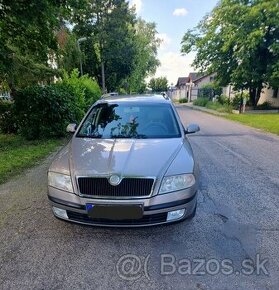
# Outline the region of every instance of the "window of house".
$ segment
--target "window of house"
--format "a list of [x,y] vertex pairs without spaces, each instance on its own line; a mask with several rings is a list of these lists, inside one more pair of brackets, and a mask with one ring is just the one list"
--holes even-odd
[[278,97],[279,89],[278,88],[274,88],[273,91],[273,98],[277,98]]

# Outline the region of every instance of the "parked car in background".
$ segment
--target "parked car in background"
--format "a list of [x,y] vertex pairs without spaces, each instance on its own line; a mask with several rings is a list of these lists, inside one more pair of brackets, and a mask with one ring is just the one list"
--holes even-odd
[[48,177],[48,196],[54,215],[61,219],[84,224],[108,226],[141,226],[161,224],[179,221],[194,217],[196,210],[199,172],[187,135],[199,131],[198,125],[192,124],[184,128],[172,103],[168,98],[160,95],[144,96],[114,96],[102,98],[92,106],[78,127],[74,124],[70,124],[66,130],[73,133],[72,139],[58,154],[49,168]]

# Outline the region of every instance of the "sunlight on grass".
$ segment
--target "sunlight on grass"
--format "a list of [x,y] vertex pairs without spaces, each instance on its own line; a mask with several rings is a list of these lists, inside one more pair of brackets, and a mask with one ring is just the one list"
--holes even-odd
[[279,114],[243,114],[237,115],[231,114],[223,117],[225,117],[225,118],[239,122],[247,125],[253,127],[265,130],[265,131],[273,133],[279,135]]
[[15,175],[19,173],[24,169],[30,167],[34,165],[43,158],[47,156],[51,152],[57,149],[58,146],[63,144],[66,141],[62,139],[36,140],[37,141],[28,141],[23,138],[19,136],[11,135],[0,134],[0,184],[6,181],[10,177]]

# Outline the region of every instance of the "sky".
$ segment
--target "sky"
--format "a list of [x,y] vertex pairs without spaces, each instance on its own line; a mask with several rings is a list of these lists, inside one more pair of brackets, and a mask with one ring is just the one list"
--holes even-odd
[[157,26],[158,35],[163,41],[158,52],[158,57],[162,65],[157,70],[155,77],[166,76],[170,84],[176,84],[178,77],[188,76],[189,73],[194,71],[191,65],[194,58],[194,53],[184,56],[181,55],[181,41],[184,35],[187,30],[195,27],[202,18],[214,8],[218,1],[219,0],[129,0],[131,6],[135,4],[137,15],[149,22],[155,22]]

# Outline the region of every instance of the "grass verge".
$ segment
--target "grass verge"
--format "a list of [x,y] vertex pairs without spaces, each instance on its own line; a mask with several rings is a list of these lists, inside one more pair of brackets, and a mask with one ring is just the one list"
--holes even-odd
[[218,102],[212,102],[205,98],[198,98],[192,103],[195,105],[204,107],[215,110],[219,112],[225,112],[230,114],[222,116],[222,117],[256,128],[261,129],[265,131],[279,135],[279,114],[231,114],[233,106],[228,104],[221,104]]
[[232,114],[227,115],[222,117],[235,121],[236,121],[241,123],[252,127],[261,129],[268,132],[274,133],[278,135],[279,135],[279,114],[242,114],[238,115]]
[[205,107],[209,109],[215,110],[219,112],[227,113],[231,113],[232,111],[232,106],[231,106],[227,104],[223,104],[223,105],[217,102],[208,102]]
[[23,137],[15,135],[10,135],[0,134],[0,184],[5,182],[11,177],[21,172],[23,169],[31,167],[50,153],[54,151],[57,147],[65,143],[65,139],[52,139],[44,140],[26,141]]
[[232,111],[232,105],[226,103],[222,104],[216,101],[215,102],[211,101],[210,102],[208,98],[199,98],[195,100],[194,100],[193,104],[197,106],[199,106],[214,110],[219,111],[217,112],[227,113],[231,113]]

